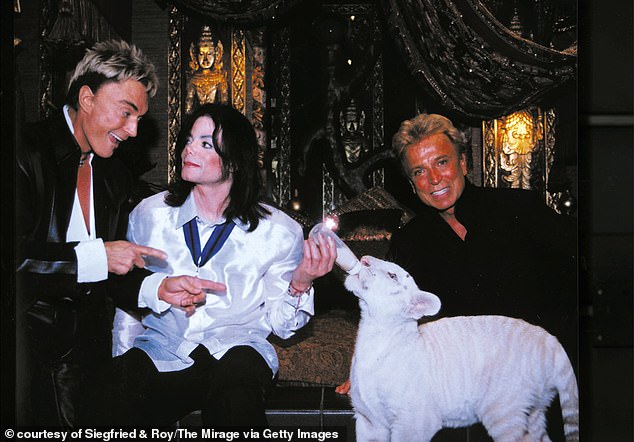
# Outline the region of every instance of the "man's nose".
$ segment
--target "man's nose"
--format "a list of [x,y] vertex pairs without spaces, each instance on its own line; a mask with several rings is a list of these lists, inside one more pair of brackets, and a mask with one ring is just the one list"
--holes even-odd
[[442,176],[440,172],[433,168],[429,170],[428,178],[430,183],[433,184],[437,184],[441,181]]
[[128,133],[130,137],[136,137],[138,129],[138,120],[134,119],[130,119],[126,124],[123,129]]

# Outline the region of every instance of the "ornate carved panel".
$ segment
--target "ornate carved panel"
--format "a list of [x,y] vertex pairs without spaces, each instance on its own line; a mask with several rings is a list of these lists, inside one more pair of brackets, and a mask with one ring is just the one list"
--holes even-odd
[[246,113],[246,54],[245,35],[243,30],[239,29],[233,29],[231,35],[231,91],[232,89],[231,102],[232,106],[244,114]]
[[556,210],[560,210],[555,203],[557,198],[548,192],[549,175],[554,161],[555,143],[555,131],[556,113],[554,109],[543,110],[538,107],[521,110],[494,120],[485,120],[482,125],[483,143],[482,167],[483,171],[483,186],[490,187],[533,189],[541,192],[546,202]]
[[255,127],[260,147],[260,166],[264,167],[264,161],[267,138],[265,122],[266,106],[265,81],[266,51],[263,46],[265,38],[265,29],[252,28],[248,30],[229,24],[216,23],[204,20],[198,16],[187,16],[172,5],[169,10],[168,89],[168,181],[174,181],[176,171],[175,151],[178,134],[184,115],[200,104],[212,102],[227,102],[248,117]]
[[290,33],[289,27],[284,27],[273,34],[271,43],[273,60],[271,64],[276,82],[272,85],[274,92],[271,101],[271,116],[272,138],[270,144],[272,188],[272,196],[275,203],[283,207],[291,200],[291,140],[290,136],[291,116],[291,73],[290,66],[291,62]]
[[176,168],[175,148],[181,121],[181,109],[183,101],[182,87],[181,60],[181,37],[183,30],[183,24],[185,17],[178,11],[176,7],[170,7],[169,14],[169,35],[168,60],[168,181],[171,182],[175,179]]

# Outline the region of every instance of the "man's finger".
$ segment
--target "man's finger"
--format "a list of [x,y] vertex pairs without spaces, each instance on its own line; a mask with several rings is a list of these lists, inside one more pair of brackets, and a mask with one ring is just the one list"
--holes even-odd
[[226,285],[222,283],[205,279],[196,278],[200,285],[200,289],[202,289],[206,293],[213,292],[211,293],[220,292],[226,292]]
[[202,293],[198,295],[192,295],[189,300],[189,303],[195,305],[200,305],[205,303],[206,301],[206,293]]
[[167,254],[161,250],[150,247],[138,245],[135,245],[135,250],[137,254],[145,256],[149,256],[163,260],[167,260]]
[[133,264],[131,268],[130,267],[130,271],[133,270],[134,266],[138,267],[139,268],[144,268],[145,266],[145,262],[141,256],[138,255],[137,254],[133,260]]

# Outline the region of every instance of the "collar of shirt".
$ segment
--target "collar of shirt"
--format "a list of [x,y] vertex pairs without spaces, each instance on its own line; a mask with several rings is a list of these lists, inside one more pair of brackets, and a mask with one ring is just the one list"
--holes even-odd
[[[192,193],[190,193],[178,212],[176,223],[176,228],[178,229],[183,227],[186,223],[195,218],[196,218],[198,222],[209,225],[211,224],[198,215],[197,207]],[[249,227],[249,223],[243,223],[239,218],[234,218],[233,221],[237,227],[244,231],[247,231]],[[221,216],[213,225],[218,225],[226,222],[225,218]]]
[[68,111],[69,107],[68,105],[64,105],[63,108],[63,113],[65,117],[65,119],[71,133],[74,137],[74,128]]
[[[71,120],[69,113],[69,106],[64,104],[63,109],[63,114],[65,118],[68,127],[70,131],[74,138],[74,127]],[[87,158],[88,162],[92,165],[92,161],[94,154],[91,150],[91,152]],[[92,208],[92,204],[91,202],[91,206]]]

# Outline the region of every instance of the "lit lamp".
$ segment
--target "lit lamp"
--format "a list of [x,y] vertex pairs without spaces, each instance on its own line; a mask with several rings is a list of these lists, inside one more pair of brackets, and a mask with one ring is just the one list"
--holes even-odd
[[[549,141],[545,129],[554,127],[554,111],[550,111],[546,114],[552,117],[552,125],[546,124],[544,113],[539,108],[523,109],[513,113],[496,119],[483,121],[483,184],[487,187],[506,187],[528,189],[533,188],[533,171],[542,169],[535,166],[544,157],[542,145],[550,143],[554,146],[554,131]],[[552,162],[551,154],[548,161]]]
[[292,210],[297,211],[297,212],[301,210],[301,202],[298,195],[298,190],[294,189],[293,197],[290,204],[292,209]]
[[551,176],[555,151],[555,131],[556,113],[554,109],[542,110],[539,106],[520,110],[513,113],[496,119],[483,121],[483,153],[482,157],[483,187],[504,187],[539,190],[543,195],[547,204],[560,213],[572,213],[576,207],[576,202],[569,191],[561,191],[549,181],[556,176]]
[[525,109],[499,119],[499,125],[500,137],[498,147],[500,162],[500,167],[505,173],[502,178],[510,184],[511,188],[531,189],[531,181],[533,161],[533,152],[537,147],[537,143],[543,139],[543,124],[529,110]]

